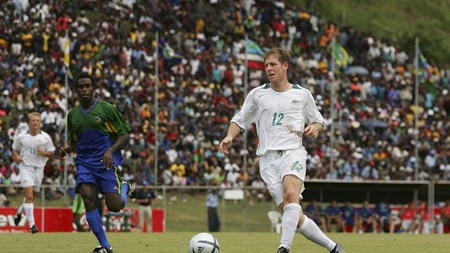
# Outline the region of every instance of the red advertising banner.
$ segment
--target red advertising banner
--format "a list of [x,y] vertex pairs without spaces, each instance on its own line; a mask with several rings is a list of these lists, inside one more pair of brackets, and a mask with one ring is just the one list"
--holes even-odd
[[[47,208],[36,207],[34,210],[35,223],[40,232],[77,232],[76,227],[73,223],[72,208],[59,208],[45,207]],[[137,227],[139,217],[137,208],[127,208],[118,213],[106,213],[103,217],[105,231],[112,232],[116,232],[131,231]],[[16,213],[16,208],[4,207],[0,207],[0,233],[28,233],[30,228],[25,215],[17,226],[14,223],[14,217]],[[153,209],[152,220],[152,232],[165,232],[165,213],[164,209]],[[85,229],[89,232],[89,227],[86,220],[84,212],[80,218],[80,222]]]
[[[37,207],[34,210],[35,223],[40,232],[73,232],[72,223],[72,212],[71,208],[41,208]],[[17,226],[14,223],[14,217],[16,212],[16,208],[0,208],[0,233],[18,233],[29,232],[30,228],[27,220],[25,215]]]

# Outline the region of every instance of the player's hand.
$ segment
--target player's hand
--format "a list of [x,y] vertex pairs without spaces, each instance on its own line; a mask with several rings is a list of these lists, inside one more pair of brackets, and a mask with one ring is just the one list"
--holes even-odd
[[45,150],[44,150],[39,146],[37,146],[37,154],[39,155],[43,155],[41,156],[45,155]]
[[304,129],[303,134],[305,136],[311,138],[317,138],[320,133],[322,130],[322,125],[318,123],[314,123],[314,124],[309,125]]
[[112,153],[109,150],[104,153],[103,158],[101,161],[104,165],[107,170],[110,170],[113,166],[114,160],[113,162],[113,157]]
[[219,145],[219,149],[223,154],[227,155],[229,154],[229,150],[227,149],[231,146],[232,140],[232,138],[227,136],[228,137],[225,137]]
[[62,147],[59,149],[60,159],[63,160],[64,160],[67,155],[71,153],[72,149],[73,148],[69,145],[68,145],[64,147]]
[[15,156],[14,159],[15,162],[19,163],[23,162],[23,156],[21,155],[17,155],[19,156]]

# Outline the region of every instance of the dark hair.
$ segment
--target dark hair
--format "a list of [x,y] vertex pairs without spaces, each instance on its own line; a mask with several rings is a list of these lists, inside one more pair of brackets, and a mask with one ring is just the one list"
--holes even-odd
[[85,72],[83,72],[79,74],[75,81],[75,87],[77,87],[78,83],[79,80],[84,78],[88,78],[90,79],[93,86],[94,87],[96,87],[96,83],[94,78],[92,76]]

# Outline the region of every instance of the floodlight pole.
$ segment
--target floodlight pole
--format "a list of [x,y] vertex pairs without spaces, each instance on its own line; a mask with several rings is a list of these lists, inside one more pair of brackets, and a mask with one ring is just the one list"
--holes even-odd
[[329,155],[330,159],[330,172],[333,173],[335,168],[334,167],[334,153],[335,133],[334,135],[335,121],[334,117],[335,115],[335,105],[336,101],[335,94],[335,63],[334,48],[335,38],[334,35],[332,39],[331,66],[329,74],[331,78],[330,83],[331,83],[330,90],[331,88],[330,101],[330,116],[331,120],[330,131],[331,132],[330,139]]

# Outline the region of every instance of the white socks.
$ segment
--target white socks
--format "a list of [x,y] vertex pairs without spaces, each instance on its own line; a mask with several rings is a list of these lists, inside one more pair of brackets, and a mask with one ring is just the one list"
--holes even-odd
[[317,225],[315,222],[310,219],[305,215],[305,219],[302,225],[301,226],[297,231],[301,233],[304,236],[311,241],[316,243],[326,248],[330,251],[336,246],[336,243],[326,236],[323,232]]
[[291,244],[292,244],[300,217],[301,213],[301,206],[298,204],[292,203],[284,206],[283,214],[282,219],[282,234],[281,238],[280,245],[287,249],[290,249]]
[[35,226],[34,213],[34,204],[32,203],[23,203],[23,207],[25,211],[27,220],[28,220],[29,225],[31,228],[34,224]]

